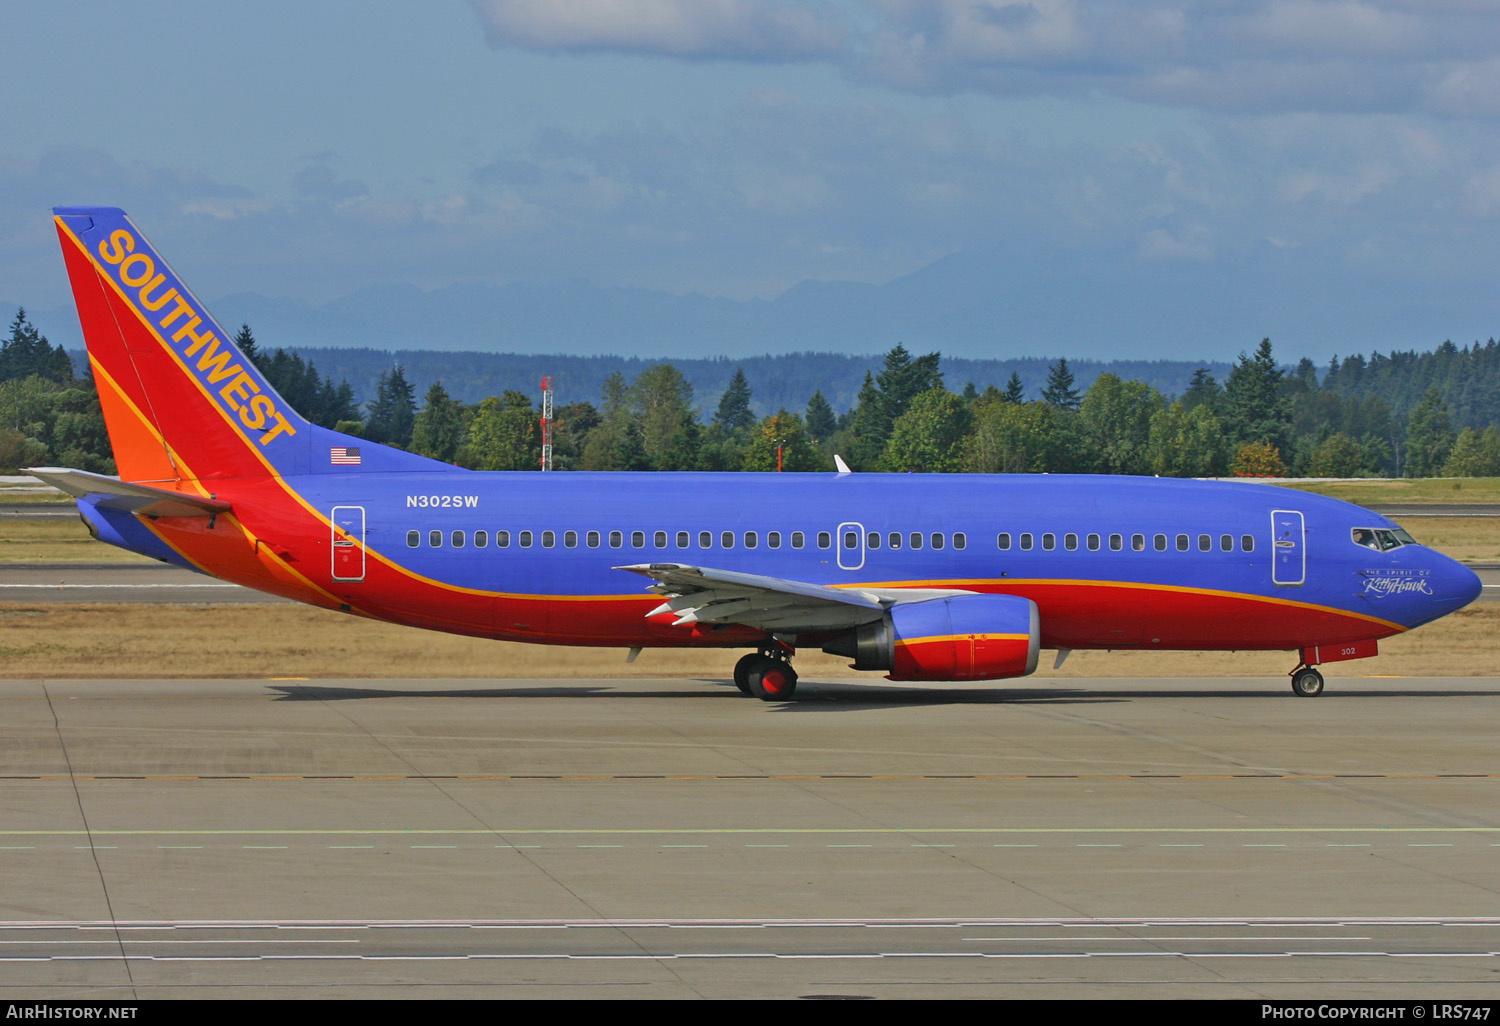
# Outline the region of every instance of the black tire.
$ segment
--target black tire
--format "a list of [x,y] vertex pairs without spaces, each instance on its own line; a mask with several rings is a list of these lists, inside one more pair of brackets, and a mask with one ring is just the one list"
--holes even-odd
[[750,653],[738,660],[733,671],[734,682],[739,691],[747,695],[751,694],[749,678],[751,672],[762,657],[755,653]]
[[1294,693],[1302,697],[1315,697],[1323,692],[1324,684],[1324,678],[1316,669],[1308,667],[1300,670],[1292,677],[1291,686]]
[[790,664],[776,660],[766,659],[763,664],[756,666],[749,674],[750,693],[763,701],[770,702],[789,701],[794,695],[798,678]]

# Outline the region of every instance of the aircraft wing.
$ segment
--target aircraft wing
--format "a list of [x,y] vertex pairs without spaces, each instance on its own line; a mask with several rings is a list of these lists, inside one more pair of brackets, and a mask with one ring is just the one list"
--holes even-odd
[[652,563],[615,567],[653,579],[650,589],[668,600],[648,613],[648,618],[675,613],[674,627],[695,624],[739,624],[780,634],[844,630],[880,619],[892,604],[972,593],[955,589],[870,588],[866,587],[837,588],[771,577],[674,563]]
[[74,469],[46,467],[42,468],[23,468],[25,472],[77,498],[90,498],[98,507],[123,509],[149,516],[209,516],[227,512],[232,508],[230,503],[155,487],[121,481],[116,478]]

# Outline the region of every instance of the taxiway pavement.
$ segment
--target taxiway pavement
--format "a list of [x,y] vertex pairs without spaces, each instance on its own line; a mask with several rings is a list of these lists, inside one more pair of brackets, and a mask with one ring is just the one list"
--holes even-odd
[[164,996],[1021,997],[1491,997],[1500,962],[1500,759],[1494,741],[1500,678],[1343,680],[1318,699],[1295,698],[1280,681],[1046,681],[1015,686],[905,686],[880,682],[803,680],[800,702],[763,705],[721,680],[470,681],[9,681],[0,690],[0,996],[143,999]]

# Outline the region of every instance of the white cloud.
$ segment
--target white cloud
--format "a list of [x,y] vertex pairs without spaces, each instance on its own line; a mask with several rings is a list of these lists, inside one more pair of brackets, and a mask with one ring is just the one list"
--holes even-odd
[[1426,112],[1468,118],[1500,118],[1500,73],[1492,54],[1500,50],[1500,5],[1486,0],[1146,0],[1125,4],[1095,0],[580,0],[473,0],[491,44],[548,52],[608,51],[694,59],[827,62],[853,77],[915,92],[981,92],[1072,97],[1103,94],[1177,107],[1232,112]]
[[769,3],[752,0],[567,0],[472,0],[492,46],[518,46],[541,51],[613,51],[666,55],[687,58],[726,58],[779,61],[801,60],[835,53],[844,42],[842,18],[826,3]]

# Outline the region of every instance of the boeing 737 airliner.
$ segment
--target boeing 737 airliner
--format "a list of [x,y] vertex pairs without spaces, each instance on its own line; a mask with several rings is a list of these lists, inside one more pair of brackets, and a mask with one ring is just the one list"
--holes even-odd
[[1316,664],[1375,655],[1378,641],[1460,609],[1481,592],[1474,572],[1419,544],[1387,518],[1343,502],[1263,485],[1095,476],[474,472],[321,428],[289,408],[119,208],[57,208],[56,222],[120,479],[55,467],[30,471],[77,497],[82,518],[103,541],[236,583],[346,613],[465,635],[563,645],[749,648],[733,672],[740,689],[768,701],[790,699],[798,681],[790,662],[797,646],[816,646],[901,681],[989,680],[1024,676],[1036,670],[1040,649],[1284,650],[1298,653],[1292,690],[1310,696],[1323,690]]

